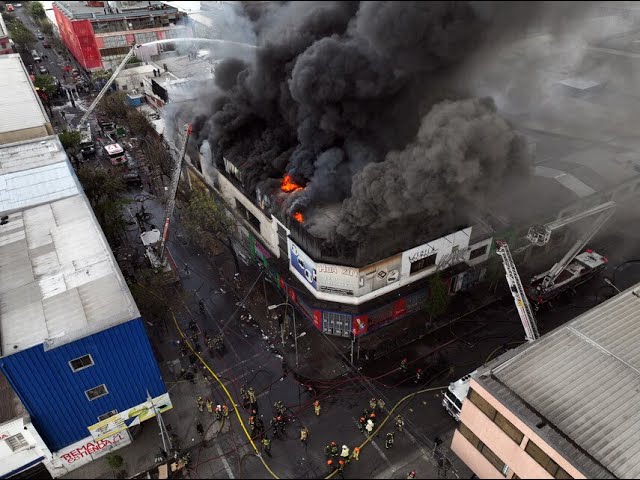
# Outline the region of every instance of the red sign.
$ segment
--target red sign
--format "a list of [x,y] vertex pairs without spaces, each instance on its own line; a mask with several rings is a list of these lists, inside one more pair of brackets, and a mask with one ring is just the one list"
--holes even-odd
[[288,291],[288,295],[291,300],[295,303],[297,303],[297,297],[295,292],[293,289],[289,288]]
[[313,313],[313,322],[315,326],[318,330],[322,330],[322,312],[319,310],[314,310]]
[[403,298],[396,301],[393,306],[393,319],[396,319],[406,313],[406,300]]
[[354,318],[352,326],[354,336],[358,336],[366,334],[368,329],[368,315],[362,315]]

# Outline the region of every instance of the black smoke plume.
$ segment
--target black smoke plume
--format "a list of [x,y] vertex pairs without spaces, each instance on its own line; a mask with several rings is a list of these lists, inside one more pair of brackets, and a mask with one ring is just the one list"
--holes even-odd
[[[228,59],[218,65],[216,84],[200,103],[203,109],[194,124],[200,141],[209,140],[214,160],[220,167],[223,155],[242,168],[245,189],[263,191],[287,172],[306,189],[287,195],[284,207],[287,214],[314,206],[344,201],[337,234],[358,241],[368,229],[400,224],[403,215],[424,211],[427,218],[447,214],[453,203],[446,200],[459,197],[477,203],[507,176],[523,170],[524,156],[520,141],[498,116],[490,100],[459,100],[465,93],[448,89],[448,78],[496,26],[485,6],[483,12],[468,2],[389,2],[334,2],[246,3],[245,14],[253,23],[259,48],[254,63]],[[497,8],[503,27],[509,22],[508,2]]]

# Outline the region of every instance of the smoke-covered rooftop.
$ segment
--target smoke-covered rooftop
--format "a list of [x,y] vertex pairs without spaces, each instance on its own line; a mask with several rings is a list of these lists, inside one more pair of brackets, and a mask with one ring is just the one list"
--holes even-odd
[[[242,169],[243,185],[249,196],[269,195],[279,217],[304,219],[304,228],[316,237],[334,242],[357,242],[391,231],[398,245],[474,223],[472,213],[497,209],[497,217],[524,217],[557,208],[588,191],[575,176],[555,175],[534,152],[539,148],[529,140],[549,124],[558,135],[581,131],[605,141],[595,128],[584,129],[598,124],[591,110],[604,119],[606,115],[584,99],[566,99],[550,86],[572,75],[601,85],[608,72],[602,61],[585,56],[596,31],[600,36],[632,30],[637,24],[636,18],[597,3],[537,2],[248,2],[227,8],[226,25],[236,25],[233,41],[257,45],[250,58],[226,58],[216,66],[215,80],[188,109],[199,144],[209,144],[213,164],[223,170],[223,157]],[[301,187],[282,192],[284,177]],[[565,108],[574,111],[571,127],[561,115]],[[526,198],[535,198],[536,209],[526,205]]]

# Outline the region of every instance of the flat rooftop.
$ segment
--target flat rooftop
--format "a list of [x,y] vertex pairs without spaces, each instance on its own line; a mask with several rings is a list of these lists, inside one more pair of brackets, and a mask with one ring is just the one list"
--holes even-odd
[[49,120],[40,102],[19,54],[0,55],[0,94],[0,134],[48,125]]
[[108,2],[104,2],[104,7],[87,6],[85,1],[56,1],[52,3],[55,6],[68,17],[72,19],[85,19],[116,20],[126,18],[142,17],[152,15],[161,15],[179,12],[176,8],[167,5],[162,2],[156,1],[148,2],[146,1],[130,2],[122,3],[117,1],[117,7],[113,7],[111,11],[104,9],[108,7]]
[[2,356],[10,355],[43,343],[46,350],[64,344],[138,317],[139,313],[108,244],[57,137],[52,136],[35,141],[21,142],[0,146],[0,216],[8,218],[0,228],[0,344]]
[[503,355],[478,372],[474,378],[526,422],[537,416],[541,435],[547,431],[547,440],[590,479],[611,476],[619,478],[640,478],[640,344],[640,283],[530,344],[524,345]]

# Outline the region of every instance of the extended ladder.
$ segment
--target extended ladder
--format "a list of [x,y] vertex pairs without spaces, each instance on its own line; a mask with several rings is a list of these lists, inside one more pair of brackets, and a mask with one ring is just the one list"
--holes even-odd
[[497,249],[496,253],[502,257],[503,264],[505,271],[508,284],[512,294],[525,331],[526,340],[531,342],[537,339],[539,335],[533,311],[528,300],[519,275],[509,249],[507,241],[496,240]]

